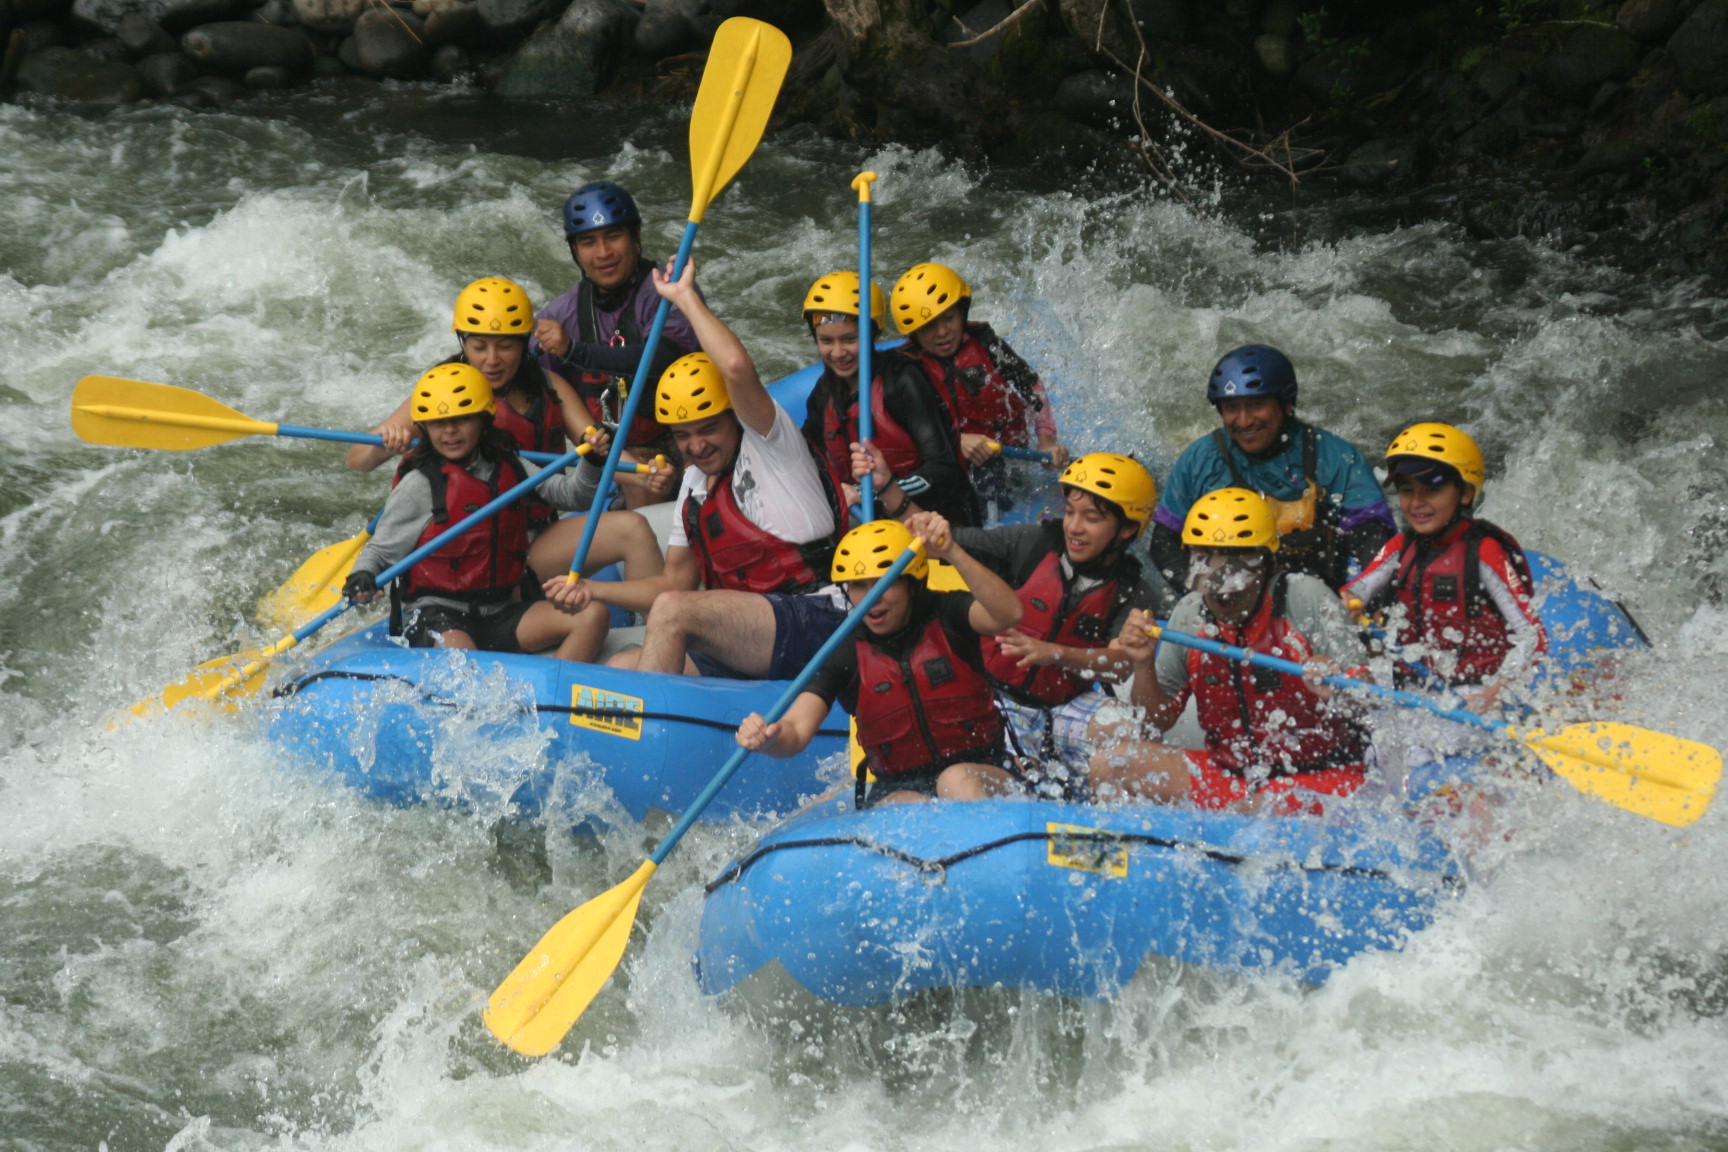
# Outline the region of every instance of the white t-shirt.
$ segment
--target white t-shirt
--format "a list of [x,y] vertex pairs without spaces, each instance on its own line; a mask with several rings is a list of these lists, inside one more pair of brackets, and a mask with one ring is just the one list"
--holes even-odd
[[[786,410],[776,402],[774,423],[767,436],[762,436],[740,421],[742,436],[732,476],[732,493],[742,513],[749,521],[780,539],[800,545],[832,534],[836,529],[834,515],[815,461],[800,430]],[[685,502],[694,498],[699,504],[708,496],[707,478],[696,466],[687,467],[678,496],[668,545],[689,548],[684,519]]]

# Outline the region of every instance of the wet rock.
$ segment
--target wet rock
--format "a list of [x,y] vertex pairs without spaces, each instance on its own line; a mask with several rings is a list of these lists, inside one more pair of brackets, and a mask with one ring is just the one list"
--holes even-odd
[[[513,38],[524,34],[565,11],[566,0],[477,0],[476,6],[482,20],[495,35],[504,38]],[[542,26],[540,33],[548,31]]]
[[1129,77],[1094,69],[1068,76],[1059,84],[1053,98],[1053,107],[1062,115],[1104,127],[1128,122],[1132,114],[1133,82]]
[[1646,44],[1658,44],[1670,36],[1678,24],[1681,13],[1680,0],[1624,0],[1616,14],[1616,23],[1623,32]]
[[266,23],[279,26],[288,26],[300,24],[298,13],[292,0],[267,0],[253,11],[253,19]]
[[1728,95],[1728,0],[1702,0],[1668,40],[1667,49],[1678,68],[1682,88],[1694,95]]
[[1715,98],[1688,111],[1680,120],[1681,126],[1692,136],[1717,143],[1728,143],[1728,96]]
[[197,77],[198,69],[192,60],[177,50],[153,53],[145,57],[133,66],[149,95],[160,97],[170,96],[179,88]]
[[473,72],[473,64],[466,51],[459,44],[446,44],[434,51],[430,61],[430,70],[433,77],[443,82],[450,82]]
[[313,77],[328,78],[346,76],[349,71],[337,56],[326,53],[321,53],[314,57],[311,70]]
[[1253,43],[1255,53],[1262,67],[1271,75],[1280,79],[1288,78],[1293,72],[1295,67],[1291,44],[1288,38],[1275,34],[1267,33],[1256,37]]
[[1131,0],[1130,6],[1135,20],[1141,31],[1148,39],[1175,42],[1183,41],[1189,33],[1190,22],[1186,4],[1181,0]]
[[141,14],[170,31],[178,31],[203,23],[218,20],[234,11],[234,0],[75,0],[72,6],[73,15],[79,20],[110,34],[116,33],[122,18],[131,13]]
[[249,69],[245,74],[242,82],[246,88],[254,90],[281,90],[291,86],[295,77],[288,69],[277,66],[266,65]]
[[21,91],[92,103],[115,104],[137,101],[143,94],[143,85],[134,69],[127,64],[97,59],[77,50],[58,45],[48,47],[27,56],[21,62],[15,80],[17,88]]
[[1580,177],[1587,178],[1612,173],[1635,173],[1643,176],[1645,160],[1652,154],[1650,148],[1644,143],[1628,140],[1602,141],[1588,148],[1576,165],[1575,170]]
[[411,13],[385,7],[369,8],[357,19],[353,35],[356,55],[364,72],[375,77],[399,79],[421,75],[425,71],[429,54],[421,34],[423,22]]
[[24,32],[20,47],[23,54],[28,55],[53,46],[60,46],[66,43],[66,35],[55,21],[38,19],[19,24],[15,30]]
[[1537,64],[1538,58],[1531,52],[1508,49],[1496,49],[1478,58],[1469,70],[1469,78],[1473,87],[1490,100],[1500,100],[1518,86]]
[[541,28],[516,51],[500,74],[493,91],[502,96],[582,98],[593,95],[609,76],[617,50],[631,34],[637,15],[629,0],[574,0],[558,20]]
[[[951,45],[973,40],[995,28],[1013,12],[1013,6],[1006,0],[982,0],[961,11],[957,22],[949,21],[938,39],[942,44]],[[1003,33],[999,31],[958,51],[981,63],[994,59],[1000,53],[1004,38]]]
[[1369,141],[1352,151],[1341,166],[1340,176],[1346,183],[1363,188],[1404,186],[1412,182],[1416,175],[1418,152],[1416,145],[1410,141],[1382,139]]
[[177,50],[177,43],[157,22],[141,12],[129,12],[122,16],[115,29],[115,35],[133,55],[140,57]]
[[171,98],[174,103],[194,108],[209,108],[224,107],[237,101],[245,95],[245,90],[238,84],[224,77],[210,76],[200,76],[178,89]]
[[78,49],[94,59],[115,62],[125,62],[131,57],[126,47],[118,38],[108,37],[85,42]]
[[1628,78],[1636,67],[1642,51],[1637,41],[1618,29],[1605,25],[1590,24],[1575,30],[1533,70],[1532,78],[1543,90],[1556,99],[1569,102],[1587,101],[1606,80]]
[[636,51],[651,57],[658,58],[673,54],[692,44],[696,35],[690,21],[700,11],[707,0],[646,0],[641,16],[634,30],[633,40]]
[[1118,13],[1119,6],[1107,0],[1057,0],[1057,9],[1061,25],[1073,36],[1088,47],[1098,44],[1103,50],[1131,63],[1137,56],[1139,49],[1138,41]]
[[350,32],[360,13],[368,7],[368,0],[294,0],[295,10],[301,24],[317,32],[333,34]]
[[297,73],[307,71],[314,51],[305,35],[298,30],[242,21],[225,21],[200,26],[182,36],[181,46],[187,55],[204,67],[219,71],[240,74],[261,66],[281,67]]
[[436,8],[426,16],[422,34],[429,46],[448,44],[471,45],[488,37],[488,31],[475,3],[459,0]]

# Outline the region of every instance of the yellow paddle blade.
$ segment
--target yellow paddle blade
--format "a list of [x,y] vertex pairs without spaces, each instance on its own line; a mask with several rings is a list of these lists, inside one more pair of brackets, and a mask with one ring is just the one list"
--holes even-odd
[[930,560],[927,585],[930,590],[939,592],[962,591],[969,591],[968,586],[963,578],[953,566],[938,560]]
[[371,533],[364,529],[355,536],[315,552],[278,588],[259,602],[257,617],[265,626],[291,631],[297,629],[342,600],[341,589],[351,571],[353,563],[371,537]]
[[1704,744],[1622,723],[1594,722],[1571,726],[1552,736],[1536,730],[1519,736],[1549,768],[1581,791],[1639,815],[1678,827],[1697,820],[1707,810],[1722,772],[1722,759],[1716,749]]
[[616,969],[628,942],[643,890],[658,866],[647,859],[629,879],[572,911],[551,928],[492,994],[483,1018],[494,1037],[524,1056],[541,1056],[555,1048]]
[[83,377],[75,387],[72,402],[72,424],[75,434],[87,442],[112,446],[168,450],[186,450],[202,448],[249,435],[275,435],[278,425],[253,419],[201,393],[181,387],[96,375]]
[[216,702],[231,706],[234,699],[256,693],[262,685],[265,671],[271,658],[294,646],[298,641],[291,634],[269,646],[215,659],[201,664],[184,678],[166,687],[160,697],[131,705],[130,712],[142,716],[160,708],[172,709],[189,700]]
[[693,188],[690,222],[699,223],[709,202],[721,192],[754,151],[766,127],[791,60],[792,48],[786,35],[771,25],[744,16],[726,20],[715,34],[692,113],[689,131]]

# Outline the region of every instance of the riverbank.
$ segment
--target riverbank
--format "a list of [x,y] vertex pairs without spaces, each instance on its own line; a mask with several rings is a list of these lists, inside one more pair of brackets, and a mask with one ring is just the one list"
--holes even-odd
[[690,98],[712,30],[728,15],[754,15],[787,29],[797,48],[777,119],[859,142],[939,146],[967,159],[1153,177],[1192,203],[1216,190],[1339,190],[1444,201],[1444,212],[1479,236],[1543,235],[1564,248],[1584,247],[1633,270],[1728,277],[1728,0],[1637,0],[1593,5],[1565,0],[1385,4],[1362,0],[998,0],[895,0],[412,0],[2,0],[0,34],[8,49],[0,77],[16,94],[113,104],[156,99],[194,107],[232,106],[252,93],[315,84],[340,92],[389,80],[432,80],[515,100],[660,107]]

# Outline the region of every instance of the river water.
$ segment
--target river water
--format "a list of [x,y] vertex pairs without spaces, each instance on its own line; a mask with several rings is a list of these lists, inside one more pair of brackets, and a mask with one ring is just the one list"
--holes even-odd
[[[1728,835],[1718,812],[1679,832],[1550,787],[1528,803],[1496,869],[1400,952],[1361,957],[1320,989],[1151,963],[1115,1004],[1081,1004],[1003,991],[925,997],[893,1009],[847,1012],[768,988],[727,1003],[702,999],[688,967],[704,882],[754,830],[699,827],[661,871],[618,975],[554,1057],[532,1064],[495,1047],[478,1020],[482,999],[547,925],[635,868],[664,825],[622,827],[593,838],[496,836],[501,807],[386,809],[285,765],[262,737],[257,711],[112,723],[115,712],[205,659],[261,638],[252,609],[307,554],[360,528],[387,482],[344,472],[336,446],[258,438],[182,455],[83,445],[67,424],[72,385],[88,372],[191,386],[265,421],[368,429],[450,345],[449,307],[470,278],[506,274],[542,302],[572,281],[555,214],[570,187],[596,177],[619,179],[643,202],[652,252],[670,253],[689,205],[680,111],[653,118],[531,116],[407,87],[374,104],[300,96],[247,116],[139,108],[101,114],[0,105],[0,559],[0,1147],[8,1152],[491,1149],[1699,1149],[1728,1147]],[[1478,241],[1446,223],[1447,203],[1383,206],[1227,195],[1199,212],[1148,191],[1041,172],[979,171],[925,152],[858,149],[795,133],[771,137],[705,219],[696,254],[706,292],[772,375],[812,358],[796,310],[809,280],[854,258],[852,174],[875,168],[880,279],[928,257],[955,264],[973,283],[976,309],[1046,373],[1067,444],[1136,451],[1160,468],[1213,421],[1201,389],[1218,353],[1249,340],[1281,345],[1299,366],[1304,413],[1378,453],[1400,426],[1423,417],[1465,423],[1490,456],[1489,514],[1532,546],[1575,562],[1637,611],[1656,648],[1633,662],[1616,718],[1728,746],[1728,612],[1718,602],[1728,570],[1728,301],[1701,284],[1636,280],[1531,240]]]

